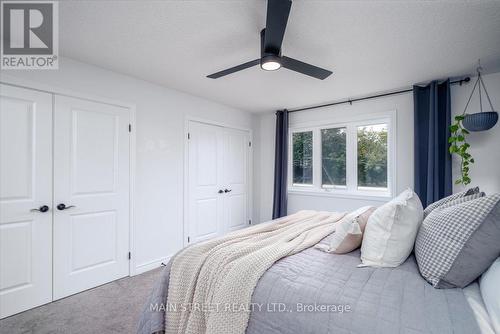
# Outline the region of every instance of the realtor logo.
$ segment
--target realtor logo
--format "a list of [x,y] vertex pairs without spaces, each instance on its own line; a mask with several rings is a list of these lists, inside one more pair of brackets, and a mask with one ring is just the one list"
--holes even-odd
[[17,1],[2,1],[1,8],[2,25],[1,42],[1,69],[58,69],[58,3],[54,1],[31,1],[27,2]]

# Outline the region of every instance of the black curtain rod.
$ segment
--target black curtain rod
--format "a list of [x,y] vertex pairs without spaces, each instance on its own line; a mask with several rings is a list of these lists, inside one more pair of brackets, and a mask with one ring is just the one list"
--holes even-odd
[[[353,102],[355,102],[388,96],[400,94],[412,92],[413,88],[396,91],[368,96],[359,98],[343,100],[343,101],[336,102],[319,105],[288,110],[289,113],[302,111],[331,106],[339,105],[348,103],[352,105]],[[470,77],[465,77],[462,79],[449,82],[452,85],[457,84],[462,85],[463,83],[467,83],[471,80]]]

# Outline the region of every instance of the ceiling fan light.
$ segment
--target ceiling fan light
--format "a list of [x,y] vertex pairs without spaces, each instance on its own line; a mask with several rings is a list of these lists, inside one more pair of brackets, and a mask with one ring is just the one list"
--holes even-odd
[[280,68],[281,68],[280,58],[275,56],[266,56],[268,57],[263,57],[261,61],[261,67],[263,70],[270,71],[274,71],[279,69]]
[[278,70],[281,66],[281,64],[277,62],[271,61],[263,63],[262,62],[261,67],[262,69],[267,71],[271,71]]

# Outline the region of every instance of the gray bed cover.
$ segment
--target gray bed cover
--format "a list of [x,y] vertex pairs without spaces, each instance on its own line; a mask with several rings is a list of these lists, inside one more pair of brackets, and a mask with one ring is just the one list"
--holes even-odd
[[[263,307],[254,307],[250,317],[246,334],[264,334],[285,333],[310,334],[331,333],[339,334],[350,333],[434,333],[438,334],[455,333],[471,334],[480,332],[472,311],[461,289],[435,289],[420,276],[413,254],[408,258],[405,263],[396,268],[358,268],[360,254],[359,250],[343,255],[328,254],[313,248],[277,261],[260,279],[252,297],[252,302]],[[166,303],[168,286],[170,262],[163,272],[161,278],[147,302],[138,327],[139,334],[163,333],[164,325],[164,312],[151,310],[150,304]],[[317,308],[323,304],[323,310]],[[328,237],[321,242],[328,242]]]

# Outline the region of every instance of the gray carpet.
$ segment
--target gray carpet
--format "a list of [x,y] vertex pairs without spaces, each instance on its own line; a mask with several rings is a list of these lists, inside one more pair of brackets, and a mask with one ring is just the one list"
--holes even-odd
[[0,321],[0,333],[5,334],[32,333],[41,334],[52,333],[85,334],[112,333],[135,333],[140,314],[153,287],[160,274],[161,268],[137,276],[124,278],[84,292],[62,299],[10,317]]

